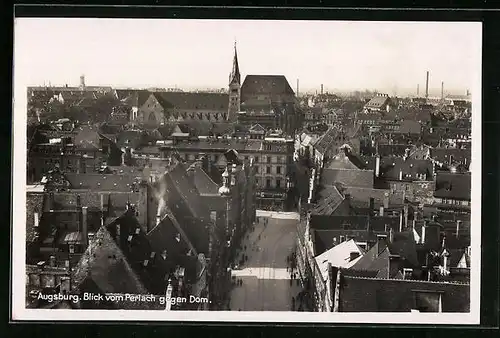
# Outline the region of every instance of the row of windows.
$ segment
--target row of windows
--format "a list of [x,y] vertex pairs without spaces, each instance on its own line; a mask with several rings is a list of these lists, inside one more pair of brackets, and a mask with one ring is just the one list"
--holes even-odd
[[[257,177],[256,180],[257,185],[260,186],[261,184],[261,182],[265,182],[264,188],[265,187],[267,189],[276,188],[281,189],[279,188],[283,188],[283,183],[281,179],[275,179],[275,180],[268,178],[263,181],[261,181],[261,179]],[[273,184],[274,182],[274,186]]]
[[437,203],[447,204],[451,205],[455,205],[470,206],[472,202],[468,201],[463,201],[451,199],[442,199],[436,198]]
[[[274,174],[272,171],[272,167],[270,166],[266,166],[265,169],[265,174]],[[282,167],[277,165],[275,174],[281,175],[282,173]],[[257,173],[264,173],[264,169],[260,169],[265,167],[256,166],[256,169]]]

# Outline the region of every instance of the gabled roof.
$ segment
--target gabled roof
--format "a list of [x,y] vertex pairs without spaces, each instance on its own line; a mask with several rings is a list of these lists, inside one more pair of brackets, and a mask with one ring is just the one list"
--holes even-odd
[[380,109],[391,100],[390,99],[388,96],[374,96],[370,101],[365,104],[365,108],[373,108]]
[[350,268],[354,270],[377,271],[377,278],[395,278],[397,275],[389,275],[392,273],[396,273],[399,271],[389,271],[389,262],[390,256],[397,255],[401,257],[401,260],[398,264],[400,270],[402,267],[409,266],[414,267],[418,266],[418,262],[415,243],[410,234],[402,233],[396,233],[394,236],[394,242],[391,243],[384,240],[380,240],[360,259]]
[[87,125],[80,125],[74,129],[75,134],[74,139],[74,145],[80,148],[99,149],[101,136],[100,136],[98,127]]
[[280,95],[295,95],[294,91],[289,84],[285,76],[281,75],[247,75],[241,87],[241,93],[242,103],[250,97],[256,94],[266,94],[271,96]]
[[436,189],[434,193],[434,197],[441,198],[455,199],[462,200],[471,200],[471,177],[470,173],[456,173],[438,172],[436,179]]
[[374,177],[372,170],[348,169],[331,169],[325,168],[322,172],[320,179],[320,184],[323,186],[332,186],[338,183],[341,183],[347,186],[357,186],[370,188],[373,187]]
[[464,163],[468,165],[471,161],[471,149],[442,148],[430,148],[430,157],[434,160],[446,164],[450,164],[458,163]]
[[148,292],[119,246],[111,236],[106,227],[101,227],[82,256],[77,266],[73,279],[74,285],[81,288],[87,280],[91,280],[98,288],[101,293],[128,293],[143,294]]
[[351,205],[355,206],[360,205],[369,205],[370,201],[370,197],[374,199],[374,207],[378,207],[384,204],[384,198],[387,196],[389,200],[389,205],[399,205],[403,204],[403,193],[398,191],[391,193],[390,189],[380,189],[361,187],[348,186],[344,186],[337,184],[337,186],[343,194],[349,194],[350,196]]
[[116,143],[119,148],[128,147],[133,148],[137,148],[144,144],[145,142],[145,136],[143,132],[144,131],[136,130],[128,130],[121,132],[117,137]]
[[392,157],[401,156],[405,155],[405,153],[407,149],[411,151],[413,147],[413,146],[406,144],[379,144],[378,147],[378,154],[382,157]]
[[406,159],[397,157],[387,157],[381,159],[380,164],[380,177],[385,179],[392,180],[398,180],[401,171],[403,174],[403,179],[418,179],[418,174],[422,175],[425,174],[428,180],[432,178],[432,162],[429,160],[417,160],[409,158]]
[[194,182],[198,191],[202,195],[219,195],[218,193],[219,187],[207,174],[201,167],[196,166],[193,171]]
[[220,111],[227,111],[229,104],[228,94],[220,93],[185,92],[156,92],[154,95],[160,104],[165,108],[171,108],[189,110],[197,110]]
[[266,130],[262,125],[258,124],[254,124],[249,128],[249,132],[254,133],[265,133],[266,131]]
[[320,138],[315,142],[314,146],[316,150],[323,154],[324,154],[334,145],[339,143],[339,137],[343,136],[344,134],[341,130],[335,127],[330,127],[326,133]]
[[322,230],[332,230],[337,229],[348,230],[350,229],[355,230],[366,230],[368,227],[369,218],[366,216],[340,216],[318,215],[311,215],[310,224],[311,229]]
[[365,169],[364,163],[355,155],[345,151],[341,151],[333,157],[325,168],[328,169]]
[[[408,313],[416,307],[415,300],[416,290],[428,291],[426,294],[440,294],[442,297],[442,312],[454,313],[463,312],[470,312],[470,288],[469,284],[462,283],[440,282],[431,282],[418,280],[398,279],[382,279],[370,277],[363,277],[351,276],[350,270],[342,270],[341,274],[342,286],[339,293],[339,307],[341,312],[378,312],[393,313],[395,312]],[[350,273],[344,275],[344,271]],[[434,310],[437,310],[437,305]]]
[[165,197],[166,203],[180,224],[185,225],[185,230],[186,234],[193,244],[198,253],[208,253],[209,223],[209,212],[207,207],[203,202],[193,181],[187,176],[186,169],[181,163],[177,163],[169,170],[165,174],[161,182],[164,192],[159,194]]
[[[364,252],[356,243],[353,239],[341,243],[315,257],[316,262],[322,274],[324,282],[328,277],[328,263],[335,267],[348,268],[352,266],[360,259]],[[352,261],[351,258],[351,253],[356,253],[360,255]]]
[[122,174],[110,174],[88,173],[66,173],[65,176],[70,185],[70,189],[82,189],[94,191],[113,191],[132,192],[135,181],[142,176],[140,173]]
[[229,163],[238,165],[242,164],[242,162],[239,158],[239,155],[237,151],[233,149],[230,149],[224,153],[224,157],[226,158],[227,163]]
[[418,122],[419,121],[406,119],[402,121],[401,120],[399,129],[398,129],[393,133],[400,134],[412,134],[417,135],[421,133],[422,125]]
[[335,212],[345,200],[343,195],[338,191],[336,187],[331,187],[328,191],[323,198],[320,199],[313,209],[312,212],[313,215],[331,215],[335,213]]

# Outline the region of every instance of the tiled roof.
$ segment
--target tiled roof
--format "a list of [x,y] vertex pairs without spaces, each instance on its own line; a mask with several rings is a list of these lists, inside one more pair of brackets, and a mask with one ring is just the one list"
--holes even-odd
[[465,200],[471,200],[471,177],[470,173],[466,173],[462,174],[458,173],[454,173],[438,172],[436,179],[436,191],[434,192],[434,196],[439,198],[443,198]]
[[[323,280],[326,281],[328,276],[328,263],[335,267],[348,268],[355,264],[365,252],[357,245],[353,239],[350,240],[341,243],[315,257],[316,262],[323,276]],[[353,260],[350,259],[352,253],[359,253],[359,256]]]
[[326,230],[341,229],[346,230],[350,229],[355,230],[366,230],[368,226],[368,220],[369,220],[367,216],[339,216],[317,215],[311,215],[310,224],[310,228],[318,230]]
[[466,149],[444,148],[430,148],[430,157],[434,160],[446,164],[450,164],[459,163],[464,163],[467,165],[469,165],[471,161],[471,149]]
[[243,102],[256,94],[267,94],[271,96],[284,94],[293,95],[295,94],[293,90],[290,86],[285,76],[281,75],[247,75],[241,87],[241,97]]
[[410,108],[401,108],[392,112],[392,114],[396,116],[398,119],[403,120],[410,120],[417,121],[421,123],[426,123],[430,121],[431,119],[432,112],[428,109]]
[[88,191],[68,192],[57,192],[53,194],[54,198],[54,204],[50,206],[50,208],[56,210],[76,208],[78,195],[80,199],[81,206],[86,206],[95,209],[100,209],[101,205],[101,195],[103,195],[103,206],[107,211],[109,206],[110,208],[116,211],[125,210],[126,206],[128,202],[135,204],[139,201],[139,192],[113,192],[105,193],[93,190]]
[[422,128],[421,124],[418,121],[406,119],[400,122],[400,126],[398,130],[394,131],[394,133],[405,134],[420,134]]
[[360,187],[346,186],[342,186],[341,190],[343,194],[350,194],[351,204],[355,206],[358,205],[369,205],[370,201],[370,197],[374,199],[374,207],[378,207],[384,204],[385,193],[388,195],[389,201],[389,205],[399,205],[403,204],[403,193],[398,191],[391,193],[391,191],[387,189],[380,189]]
[[[331,187],[326,193],[318,202],[312,211],[312,215],[330,215],[334,214],[337,209],[344,201],[344,196],[338,191],[336,187]],[[349,208],[349,205],[346,206]]]
[[367,108],[376,108],[380,109],[381,108],[386,104],[387,104],[390,99],[388,98],[390,97],[382,96],[375,96],[364,106]]
[[148,240],[150,241],[152,250],[158,255],[162,255],[165,250],[166,252],[166,257],[164,260],[166,265],[167,265],[172,269],[179,264],[179,260],[189,252],[190,248],[185,239],[178,231],[172,221],[168,216],[165,216],[160,223],[147,233]]
[[321,174],[320,181],[321,186],[332,186],[337,183],[341,183],[347,186],[357,186],[370,188],[373,187],[374,175],[372,170],[348,169],[324,169]]
[[243,163],[242,162],[239,158],[239,155],[237,151],[233,149],[230,149],[224,153],[224,157],[226,158],[227,163],[235,164],[239,165]]
[[357,230],[344,230],[340,229],[328,230],[321,230],[311,229],[310,232],[312,238],[314,249],[314,255],[319,255],[332,248],[335,246],[335,243],[339,243],[341,236],[348,237],[360,242],[368,242],[374,240],[374,236],[366,230],[359,229]]
[[394,158],[387,157],[381,159],[380,164],[380,177],[385,179],[394,180],[398,180],[401,172],[403,173],[403,179],[417,179],[419,174],[421,175],[425,174],[427,179],[430,180],[432,177],[432,162],[429,160],[415,160],[410,158],[406,159],[393,157]]
[[339,295],[339,310],[342,312],[409,312],[415,308],[415,290],[421,290],[424,292],[437,293],[441,294],[442,312],[470,312],[470,287],[468,284],[439,282],[431,282],[414,280],[394,279],[384,279],[360,277],[348,276],[341,274],[342,284]]
[[202,195],[218,195],[218,191],[219,187],[207,174],[202,168],[196,167],[193,172],[194,182],[198,191]]
[[128,192],[133,190],[134,184],[142,175],[139,173],[124,174],[109,174],[87,173],[83,174],[75,173],[66,173],[64,177],[69,181],[71,189],[89,189],[93,191],[117,191]]
[[127,147],[136,148],[140,147],[140,146],[145,144],[145,140],[143,132],[139,130],[129,130],[121,132],[118,136],[116,143],[119,148]]
[[76,147],[82,148],[99,149],[101,136],[99,134],[99,128],[95,126],[83,125],[74,128],[75,135],[74,138],[74,143]]
[[82,292],[88,290],[81,290],[87,280],[91,280],[98,288],[101,293],[112,293],[116,292],[125,293],[136,293],[143,294],[147,292],[146,288],[141,282],[139,278],[130,265],[127,258],[111,236],[106,227],[101,227],[82,256],[76,268],[73,279],[74,285]]
[[401,156],[405,155],[405,151],[409,148],[410,152],[413,147],[411,145],[405,144],[379,144],[378,147],[378,152],[381,157],[385,157],[390,156],[390,157],[397,156]]
[[176,92],[156,92],[154,94],[160,104],[165,108],[185,109],[192,110],[227,111],[229,103],[228,94],[214,93]]
[[340,142],[342,142],[338,139],[343,137],[343,132],[337,128],[333,127],[331,127],[324,135],[315,142],[314,146],[316,150],[323,154],[325,154],[331,147]]
[[343,152],[345,151],[341,151],[336,155],[334,156],[325,168],[328,169],[364,169],[364,164],[355,156],[349,153]]
[[[153,249],[147,235],[142,230],[141,226],[131,211],[125,213],[114,221],[106,226],[109,233],[124,254],[128,263],[148,291],[154,294],[164,294],[166,290],[168,277],[171,272],[162,256]],[[119,224],[119,233],[116,231]]]
[[178,162],[173,168],[166,173],[164,177],[166,202],[181,225],[185,226],[185,230],[186,234],[193,244],[196,249],[199,253],[208,253],[208,242],[209,212],[207,207],[203,202],[194,184],[187,175],[185,167]]

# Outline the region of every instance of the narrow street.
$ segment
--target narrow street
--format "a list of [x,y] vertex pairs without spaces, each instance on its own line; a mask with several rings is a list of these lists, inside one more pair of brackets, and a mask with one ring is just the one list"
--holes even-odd
[[230,309],[234,311],[292,311],[292,297],[296,297],[302,288],[299,282],[295,279],[291,279],[289,270],[287,266],[287,257],[294,251],[295,243],[297,215],[293,213],[259,212],[255,229],[246,237],[239,255],[240,259],[244,254],[248,257],[245,263],[232,271],[233,281],[241,280],[242,285],[235,285],[231,293]]

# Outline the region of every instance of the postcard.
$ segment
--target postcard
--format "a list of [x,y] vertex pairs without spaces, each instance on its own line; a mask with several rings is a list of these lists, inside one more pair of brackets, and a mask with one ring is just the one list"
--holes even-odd
[[66,18],[17,18],[14,26],[14,136],[12,256],[12,319],[44,321],[196,321],[280,323],[345,323],[478,324],[480,307],[481,195],[481,24],[469,22],[388,22]]

